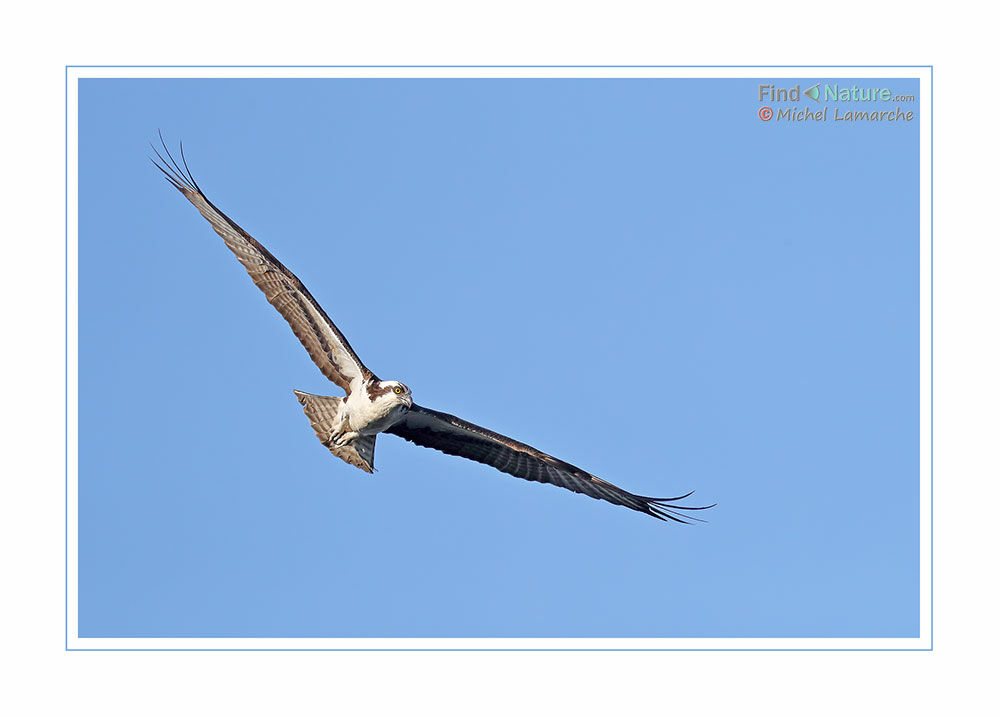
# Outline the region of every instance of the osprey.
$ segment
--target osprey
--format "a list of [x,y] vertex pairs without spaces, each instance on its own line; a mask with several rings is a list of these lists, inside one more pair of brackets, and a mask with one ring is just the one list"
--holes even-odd
[[672,498],[654,498],[632,494],[577,467],[520,442],[454,416],[417,405],[408,386],[398,381],[382,381],[361,362],[351,345],[300,280],[257,241],[208,200],[189,170],[181,143],[181,164],[177,163],[163,143],[166,159],[153,147],[159,161],[152,160],[169,182],[197,208],[247,271],[254,283],[263,291],[268,301],[281,313],[322,373],[347,393],[336,397],[294,391],[319,440],[333,455],[366,472],[373,473],[376,437],[380,433],[391,433],[413,443],[492,466],[505,473],[528,480],[548,483],[666,520],[684,523],[696,519],[681,512],[711,508],[677,505],[692,493]]

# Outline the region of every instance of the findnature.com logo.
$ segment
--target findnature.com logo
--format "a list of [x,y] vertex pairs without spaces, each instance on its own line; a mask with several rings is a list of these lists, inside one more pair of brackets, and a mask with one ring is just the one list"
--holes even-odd
[[[758,116],[763,121],[793,122],[810,121],[856,122],[861,121],[888,122],[911,122],[915,117],[915,111],[901,106],[915,101],[914,95],[895,93],[890,87],[878,87],[842,86],[838,83],[818,83],[802,90],[800,84],[790,87],[779,87],[772,83],[759,85],[758,101],[765,104],[758,109]],[[808,106],[791,106],[772,108],[770,104],[783,103],[801,103],[803,97],[817,103],[833,103],[819,109]],[[895,103],[895,107],[887,109],[878,107],[867,109],[849,107],[841,108],[838,103],[868,103],[872,104]]]

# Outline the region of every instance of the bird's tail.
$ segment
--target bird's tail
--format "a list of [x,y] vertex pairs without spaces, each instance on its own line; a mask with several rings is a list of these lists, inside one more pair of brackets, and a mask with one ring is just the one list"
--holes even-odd
[[337,445],[335,441],[336,435],[341,429],[341,415],[345,408],[345,397],[335,397],[315,395],[296,390],[294,392],[320,442],[325,446],[337,457],[369,473],[374,472],[374,452],[376,436],[361,436],[345,445]]

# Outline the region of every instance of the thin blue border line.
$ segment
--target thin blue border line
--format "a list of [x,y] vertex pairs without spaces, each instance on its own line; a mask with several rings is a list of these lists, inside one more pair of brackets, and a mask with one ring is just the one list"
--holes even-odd
[[930,294],[930,468],[930,536],[931,540],[930,551],[930,650],[933,650],[934,624],[934,617],[933,613],[934,601],[933,579],[934,573],[934,522],[933,499],[933,475],[934,459],[933,440],[934,426],[933,415],[934,395],[933,372],[934,360],[933,349],[934,323],[933,296],[933,246],[934,224],[933,197],[934,193],[933,174],[934,165],[933,122],[933,68],[931,64],[930,68],[930,111],[931,121],[930,144]]
[[654,652],[677,651],[715,652],[724,651],[749,652],[894,652],[929,652],[933,648],[67,648],[68,652],[142,651],[205,652],[226,652],[241,651],[270,652],[274,651],[337,652],[527,652],[531,651],[552,652]]
[[68,457],[68,331],[68,197],[68,97],[69,65],[64,71],[64,363],[64,507],[64,648],[69,651],[68,636]]
[[[235,651],[382,652],[652,652],[679,651],[716,652],[932,652],[934,633],[934,575],[933,552],[934,545],[933,476],[933,328],[933,151],[933,65],[640,65],[66,65],[64,72],[64,251],[64,383],[66,390],[64,403],[64,652],[136,651],[229,652]],[[69,68],[123,68],[127,67],[144,68],[192,68],[196,67],[213,68],[429,68],[722,68],[730,67],[749,68],[841,67],[890,68],[928,68],[930,72],[930,117],[931,121],[930,144],[930,468],[930,644],[928,648],[70,648],[68,633],[68,341],[68,97]]]
[[764,68],[795,68],[799,67],[822,68],[926,68],[932,69],[933,65],[809,65],[804,65],[67,65],[66,68],[202,68],[275,68],[279,69],[312,68],[494,68],[498,69],[513,68],[537,68],[541,69],[558,68],[706,68],[743,68],[747,69]]

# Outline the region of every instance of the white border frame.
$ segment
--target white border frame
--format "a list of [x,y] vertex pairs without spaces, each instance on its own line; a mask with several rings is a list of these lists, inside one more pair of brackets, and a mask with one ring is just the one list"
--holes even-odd
[[[66,461],[66,650],[932,650],[932,373],[932,69],[928,66],[759,66],[755,67],[565,66],[339,66],[319,67],[67,66],[66,75]],[[919,79],[920,223],[920,459],[919,518],[920,522],[919,637],[908,638],[78,638],[78,130],[78,80],[88,78],[768,78],[833,78],[908,78]]]

